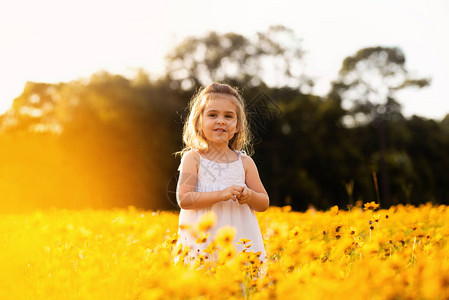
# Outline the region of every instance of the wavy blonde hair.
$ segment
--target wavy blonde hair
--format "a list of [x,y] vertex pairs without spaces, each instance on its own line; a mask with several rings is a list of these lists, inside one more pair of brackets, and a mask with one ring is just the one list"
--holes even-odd
[[176,153],[182,156],[188,151],[192,149],[207,150],[209,146],[201,127],[202,123],[202,116],[206,105],[208,101],[218,95],[223,95],[230,96],[236,106],[237,120],[237,125],[238,131],[229,142],[229,148],[233,150],[244,150],[248,155],[252,155],[251,136],[247,120],[244,100],[236,89],[226,84],[225,84],[215,82],[204,88],[202,88],[194,95],[189,103],[189,113],[183,129],[183,138],[184,146],[182,150]]

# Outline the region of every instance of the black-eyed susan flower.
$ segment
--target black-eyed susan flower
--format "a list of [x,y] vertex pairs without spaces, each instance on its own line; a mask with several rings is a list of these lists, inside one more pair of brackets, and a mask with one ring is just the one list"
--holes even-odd
[[368,222],[370,231],[371,230],[374,230],[373,222],[374,224],[373,220],[369,220]]
[[245,238],[241,238],[236,244],[242,244],[244,245],[251,242],[251,240]]
[[216,252],[217,248],[216,243],[217,242],[214,241],[210,242],[208,246],[203,250],[203,252],[209,254],[214,254],[212,253]]
[[207,233],[207,234],[204,232],[202,232],[199,237],[196,241],[196,243],[201,244],[206,243],[208,238],[210,234],[211,233]]
[[208,211],[201,216],[199,221],[198,224],[198,230],[201,232],[207,231],[214,227],[216,224],[216,216],[214,212],[210,211]]
[[337,233],[341,231],[340,230],[342,227],[342,225],[337,225],[335,229],[335,233],[336,231]]
[[350,236],[356,236],[357,234],[357,228],[355,227],[351,227],[350,226],[349,231]]
[[229,261],[236,256],[237,253],[234,247],[232,246],[227,246],[229,247],[225,247],[219,250],[218,255],[218,259],[219,263],[225,263]]
[[180,244],[176,244],[172,251],[173,256],[178,256],[182,254],[184,250],[185,250],[183,245],[179,243]]
[[292,239],[298,236],[300,231],[300,229],[296,226],[290,230],[289,235],[291,239]]
[[364,205],[364,209],[367,210],[376,210],[379,206],[379,204],[378,204],[373,201],[372,202],[366,203]]
[[174,234],[171,238],[169,238],[167,242],[168,242],[169,245],[175,245],[177,242],[179,237],[178,234]]
[[236,230],[234,227],[228,226],[224,226],[219,229],[215,235],[215,240],[219,246],[224,247],[226,247],[232,244],[234,240],[236,234]]

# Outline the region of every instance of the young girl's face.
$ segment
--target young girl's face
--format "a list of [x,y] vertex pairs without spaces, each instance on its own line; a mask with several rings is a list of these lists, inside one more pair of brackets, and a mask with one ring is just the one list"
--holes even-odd
[[232,96],[222,95],[218,95],[207,100],[202,117],[202,130],[209,144],[225,144],[227,145],[232,138],[238,131],[237,108]]

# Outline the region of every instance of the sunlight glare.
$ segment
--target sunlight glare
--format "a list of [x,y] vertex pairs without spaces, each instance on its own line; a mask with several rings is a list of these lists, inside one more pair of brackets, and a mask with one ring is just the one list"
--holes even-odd
[[[0,78],[2,85],[0,92],[0,114],[4,113],[10,108],[14,98],[20,96],[27,81],[53,83],[70,81],[88,77],[97,72],[105,70],[112,73],[125,74],[131,69],[142,68],[157,73],[162,73],[164,56],[168,48],[168,5],[155,6],[150,3],[144,4],[136,0],[127,1],[126,5],[122,2],[111,2],[103,0],[93,2],[85,0],[61,2],[50,0],[45,0],[34,3],[20,0],[9,3],[7,10],[0,9],[0,28],[8,28],[8,30],[0,30],[1,53],[0,58]],[[23,10],[24,5],[27,9]]]

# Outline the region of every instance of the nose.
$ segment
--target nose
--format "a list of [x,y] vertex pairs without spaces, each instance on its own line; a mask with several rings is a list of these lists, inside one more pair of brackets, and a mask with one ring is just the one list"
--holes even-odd
[[217,124],[225,124],[225,119],[222,117],[218,117],[216,121]]

